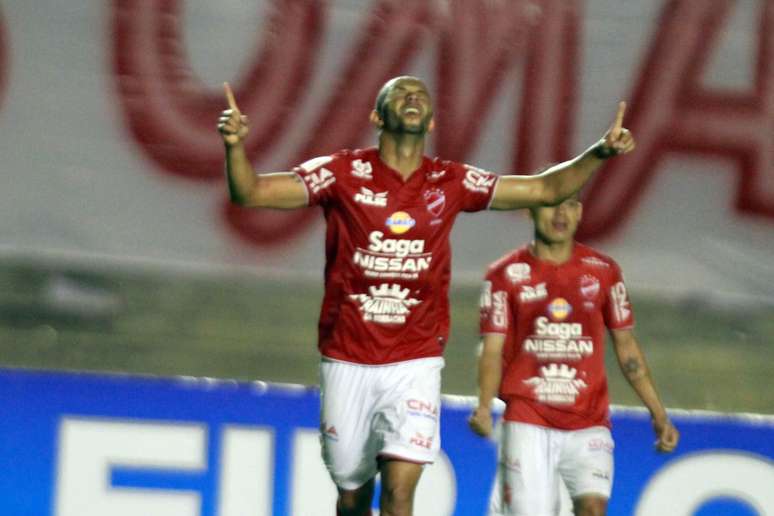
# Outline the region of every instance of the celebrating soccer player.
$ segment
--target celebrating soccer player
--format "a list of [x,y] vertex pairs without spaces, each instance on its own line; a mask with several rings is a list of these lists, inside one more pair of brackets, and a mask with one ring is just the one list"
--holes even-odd
[[380,504],[382,516],[409,515],[423,465],[433,462],[439,449],[440,378],[449,325],[450,232],[457,213],[493,209],[503,210],[556,204],[577,192],[606,158],[633,150],[633,137],[622,126],[623,102],[611,127],[601,140],[577,157],[535,176],[497,175],[477,168],[424,155],[425,137],[433,128],[433,112],[429,90],[420,79],[404,76],[387,81],[378,94],[370,119],[379,133],[378,147],[343,151],[308,160],[289,172],[255,173],[242,145],[248,133],[248,121],[240,112],[230,88],[225,85],[229,108],[221,115],[219,129],[226,147],[227,180],[232,201],[243,206],[286,209],[321,205],[327,223],[326,242],[325,291],[319,322],[319,349],[321,353],[321,429],[324,461],[339,491],[337,510],[340,515],[370,515],[376,473],[381,472],[382,486]]
[[483,346],[479,361],[479,404],[469,421],[472,429],[484,437],[492,432],[491,402],[496,394],[506,403],[498,460],[498,484],[492,505],[494,514],[541,516],[558,514],[560,476],[571,495],[575,515],[604,516],[613,482],[613,442],[609,427],[609,402],[604,359],[605,328],[609,329],[617,358],[625,377],[650,412],[659,450],[670,453],[677,445],[679,434],[669,419],[654,386],[642,352],[632,330],[635,320],[619,266],[609,257],[573,240],[583,209],[576,195],[555,206],[530,209],[535,231],[533,242],[504,256],[488,268],[481,298],[481,331]]

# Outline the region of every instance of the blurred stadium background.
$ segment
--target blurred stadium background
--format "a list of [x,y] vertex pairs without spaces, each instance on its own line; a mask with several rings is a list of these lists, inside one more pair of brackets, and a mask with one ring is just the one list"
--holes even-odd
[[[390,76],[407,72],[426,78],[435,95],[438,127],[428,152],[500,172],[527,172],[576,154],[603,134],[620,98],[629,101],[626,123],[640,142],[633,156],[611,162],[587,189],[582,240],[612,255],[623,267],[636,311],[637,330],[668,407],[774,414],[774,132],[774,0],[662,0],[643,2],[611,0],[372,0],[296,0],[76,1],[0,2],[0,152],[4,179],[0,197],[0,364],[13,368],[197,376],[313,385],[317,382],[316,319],[322,292],[323,223],[320,212],[249,212],[228,206],[222,174],[222,149],[214,124],[223,105],[221,83],[230,80],[242,109],[252,120],[250,153],[257,170],[279,170],[339,148],[374,144],[366,118],[379,85]],[[446,351],[445,393],[474,394],[478,284],[485,265],[530,238],[528,220],[521,214],[462,215],[453,235],[452,335]],[[612,397],[615,404],[638,405],[609,355]]]

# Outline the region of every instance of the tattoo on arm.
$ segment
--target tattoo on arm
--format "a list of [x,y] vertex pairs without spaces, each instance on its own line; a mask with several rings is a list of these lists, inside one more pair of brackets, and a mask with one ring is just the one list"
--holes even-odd
[[636,379],[642,376],[643,370],[641,362],[636,358],[632,357],[623,364],[623,368],[624,372],[628,378],[632,379]]

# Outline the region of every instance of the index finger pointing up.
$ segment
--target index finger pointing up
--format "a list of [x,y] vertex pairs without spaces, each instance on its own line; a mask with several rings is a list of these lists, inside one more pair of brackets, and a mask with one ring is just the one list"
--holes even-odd
[[618,130],[622,129],[623,125],[623,121],[624,115],[626,108],[626,101],[620,101],[618,107],[618,109],[613,127],[614,130]]
[[228,103],[229,108],[235,111],[239,111],[233,92],[230,87],[229,82],[224,82],[223,84],[226,98]]

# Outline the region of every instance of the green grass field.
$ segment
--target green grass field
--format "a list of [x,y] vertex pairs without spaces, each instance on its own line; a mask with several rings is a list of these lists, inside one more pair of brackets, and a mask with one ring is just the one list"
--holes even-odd
[[[54,369],[107,371],[163,375],[187,375],[309,384],[317,383],[316,319],[322,292],[321,282],[286,281],[187,274],[101,272],[36,266],[24,263],[6,263],[0,266],[0,352],[3,366]],[[774,371],[774,310],[770,307],[725,312],[693,300],[675,304],[641,296],[635,290],[632,295],[638,322],[636,331],[644,348],[665,403],[670,407],[774,414],[774,396],[770,387]],[[457,286],[452,289],[452,332],[445,356],[444,393],[475,394],[478,288]],[[607,358],[613,403],[631,405],[639,402],[618,371],[610,349]]]

